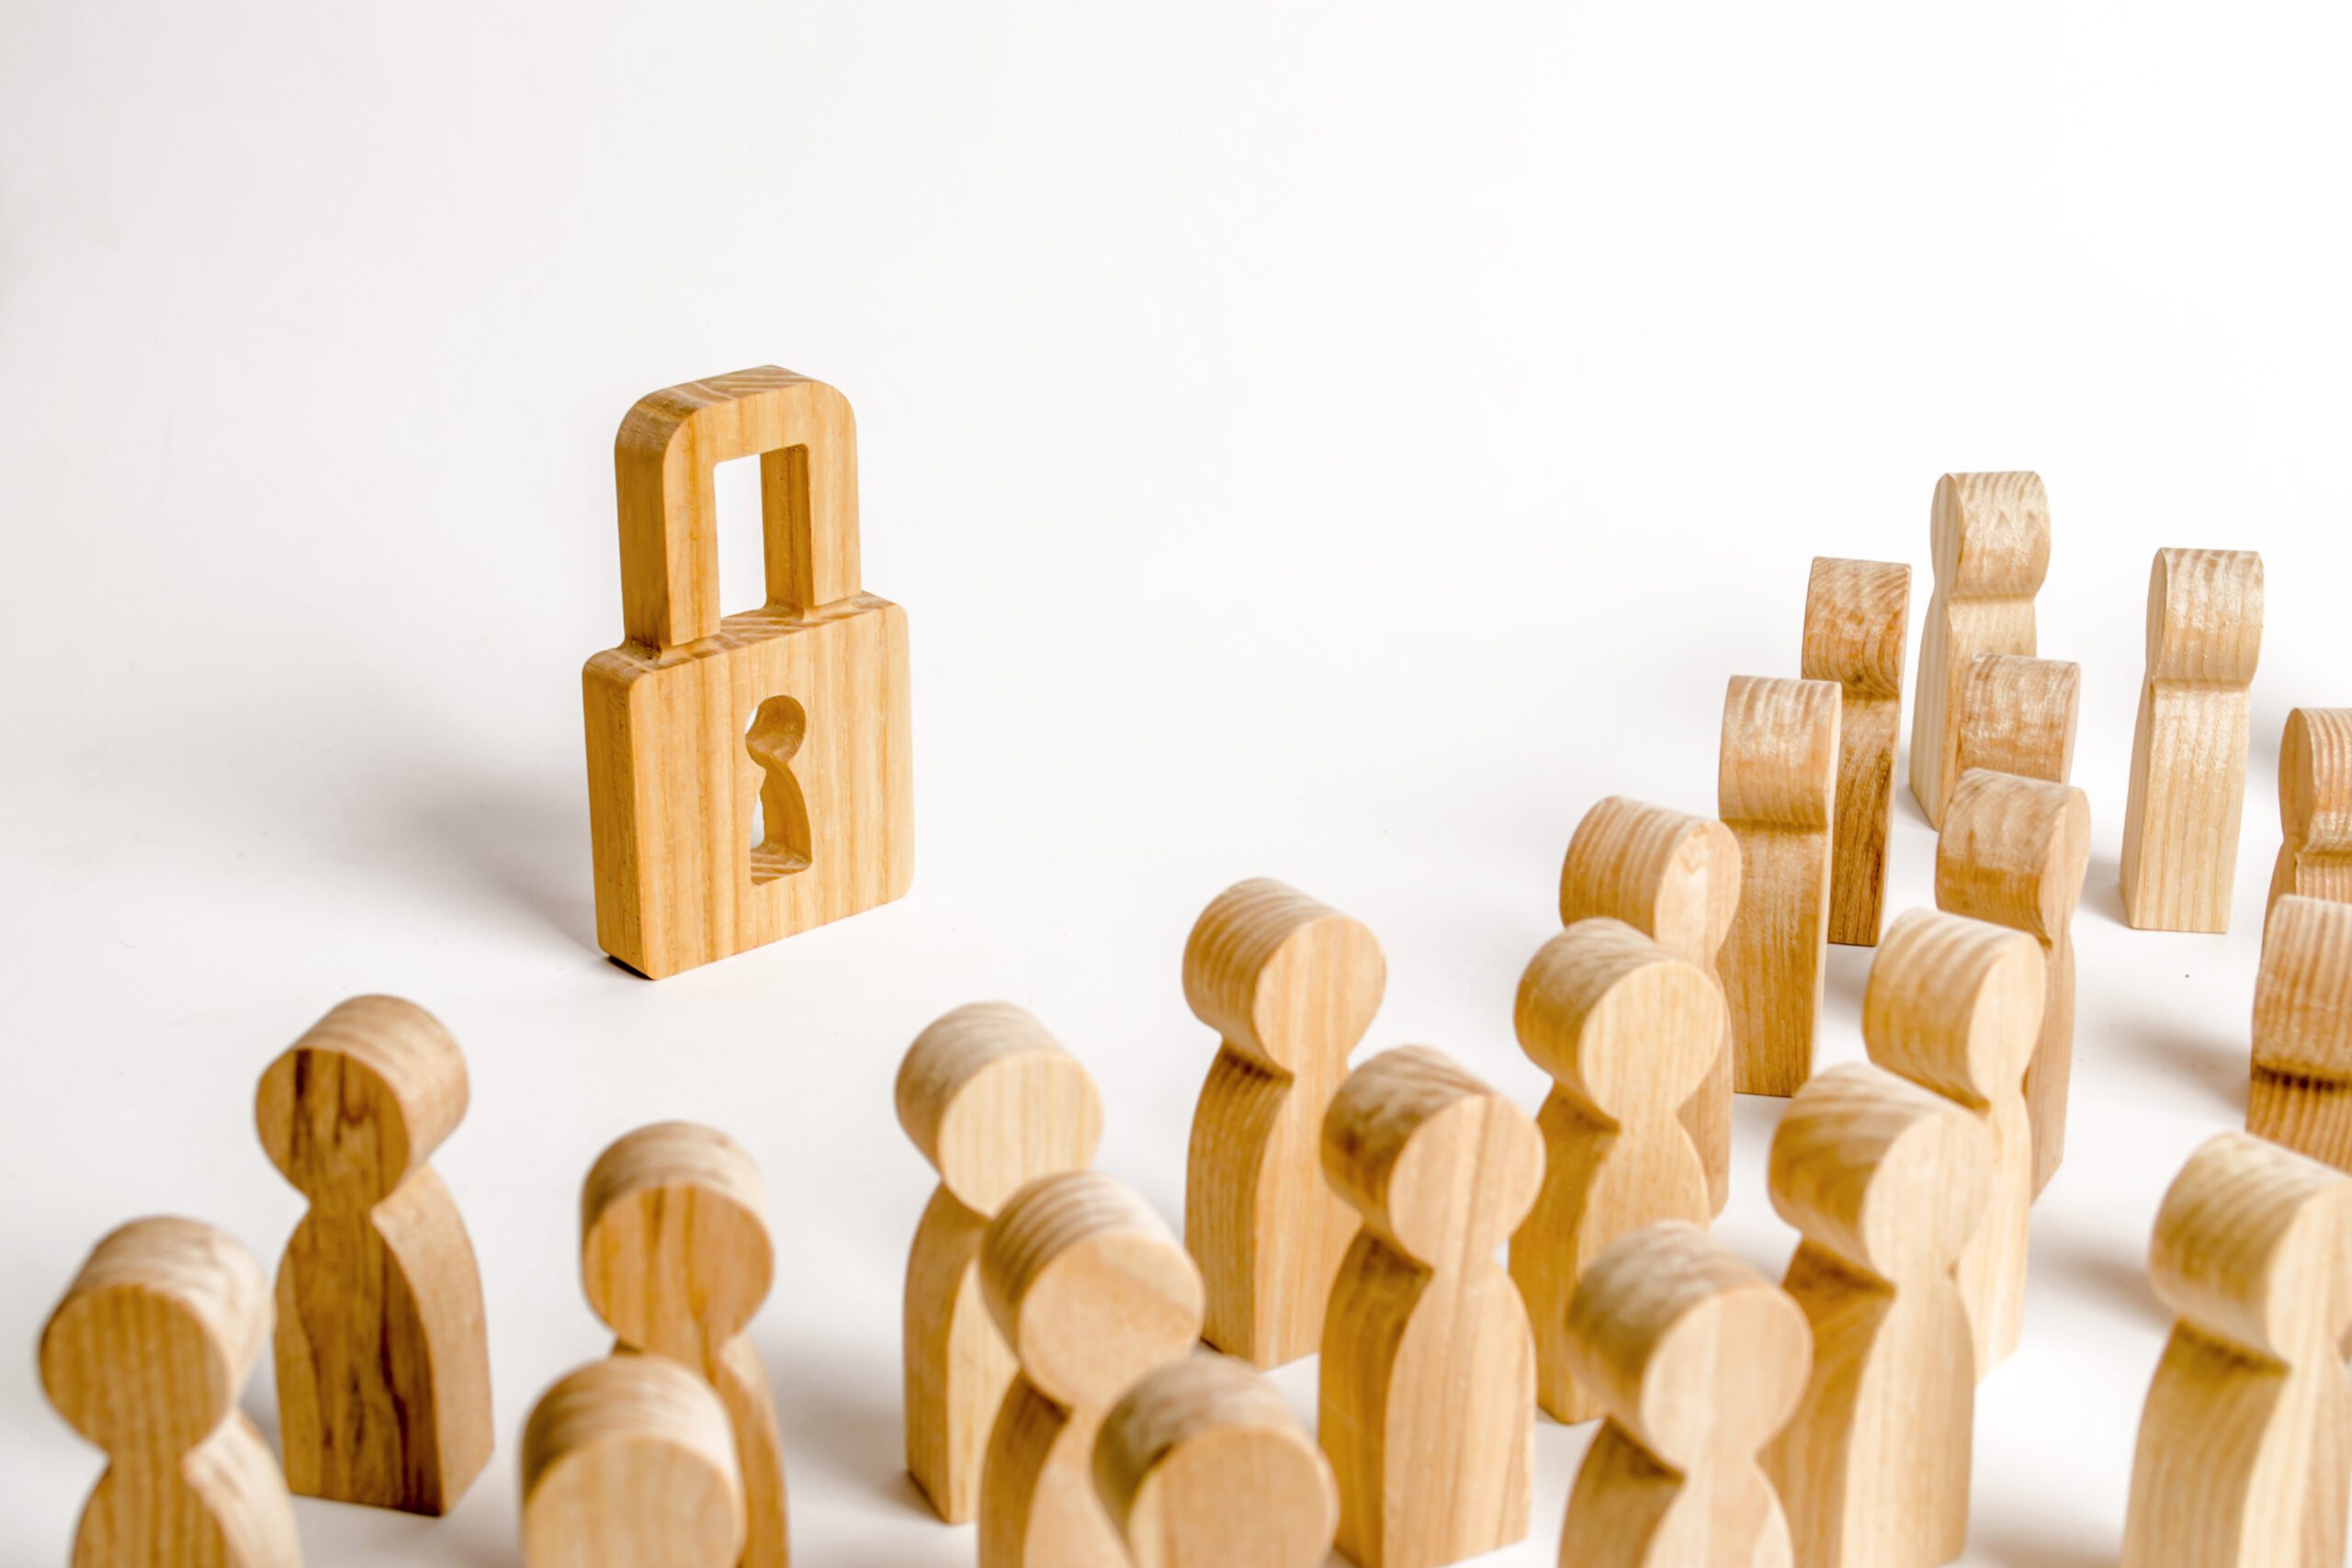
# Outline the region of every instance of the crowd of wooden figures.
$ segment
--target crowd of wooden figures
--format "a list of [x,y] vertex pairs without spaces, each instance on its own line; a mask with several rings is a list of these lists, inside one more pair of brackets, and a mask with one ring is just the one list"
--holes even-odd
[[[1182,954],[1188,1003],[1220,1043],[1193,1122],[1182,1240],[1125,1184],[1091,1169],[1102,1116],[1088,1071],[1022,1009],[986,1001],[947,1013],[913,1042],[898,1079],[898,1117],[940,1182],[913,1235],[903,1314],[907,1466],[942,1520],[976,1520],[982,1568],[1312,1568],[1334,1545],[1363,1568],[1437,1568],[1529,1534],[1533,1418],[1606,1419],[1572,1487],[1559,1554],[1570,1568],[1929,1568],[1964,1550],[1975,1388],[2020,1342],[2030,1206],[2064,1159],[2075,987],[2070,928],[2087,864],[2087,797],[2070,783],[2078,668],[2036,658],[2034,608],[2051,532],[2038,477],[1950,475],[1938,484],[1909,782],[1938,833],[1934,908],[1882,914],[1910,585],[1905,565],[1815,559],[1796,676],[1734,679],[1724,714],[1717,818],[1605,798],[1576,827],[1560,878],[1561,930],[1532,958],[1516,996],[1517,1038],[1555,1086],[1535,1117],[1436,1050],[1408,1045],[1349,1064],[1384,995],[1383,951],[1361,922],[1274,881],[1242,882],[1207,906]],[[409,1002],[366,997],[339,1005],[263,1074],[257,1116],[266,1154],[311,1202],[277,1274],[274,1344],[284,1472],[235,1402],[274,1320],[262,1268],[227,1235],[191,1220],[142,1219],[101,1242],[47,1325],[40,1368],[59,1410],[112,1458],[82,1520],[77,1564],[289,1567],[299,1557],[288,1493],[435,1515],[457,1502],[492,1450],[483,1304],[453,1198],[425,1162],[465,1110],[466,1069],[447,1032]],[[2129,1568],[2328,1568],[2342,1562],[2352,1472],[2352,710],[2297,709],[2282,739],[2280,849],[2253,1009],[2250,1118],[2194,1153],[2155,1216],[2149,1274],[2177,1319],[2144,1404],[2122,1542]],[[774,1272],[759,1174],[722,1132],[667,1122],[621,1137],[588,1172],[581,1210],[584,1292],[618,1347],[543,1393],[521,1437],[521,1538],[537,1568],[782,1568],[788,1559],[785,1483],[770,1387],[745,1335]],[[2217,931],[2228,919],[2263,600],[2258,556],[2168,548],[2156,556],[2120,875],[2133,928]],[[1787,1097],[1769,1157],[1770,1201],[1803,1240],[1777,1286],[1708,1235],[1726,1200],[1733,1093]],[[1870,1061],[1813,1070],[1826,942],[1875,946],[1861,1020]],[[1319,1422],[1306,1432],[1261,1371],[1319,1352]]]

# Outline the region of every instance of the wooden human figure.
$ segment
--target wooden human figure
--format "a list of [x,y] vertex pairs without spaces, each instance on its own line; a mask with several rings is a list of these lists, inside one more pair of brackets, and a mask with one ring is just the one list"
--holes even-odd
[[2273,906],[2265,937],[2254,1003],[2248,1131],[2341,1170],[2352,1171],[2352,905],[2289,894]]
[[453,1038],[429,1012],[398,998],[368,995],[340,1002],[268,1066],[258,1084],[255,1122],[270,1159],[311,1206],[288,1243],[277,1270],[275,1346],[277,1399],[288,1482],[298,1495],[438,1516],[456,1505],[491,1457],[493,1432],[484,1307],[476,1258],[454,1197],[426,1160],[461,1121],[469,1100],[466,1065]]
[[2037,651],[2034,600],[2047,574],[2052,528],[2046,492],[2038,474],[2020,472],[1946,474],[1938,480],[1930,513],[1934,582],[1922,636],[1910,760],[1910,785],[1930,824],[1941,826],[1945,795],[1958,774],[1959,690],[1974,658],[1985,653],[2031,656]]
[[1528,1314],[1516,1285],[1492,1255],[1530,1212],[1544,1177],[1544,1145],[1534,1122],[1512,1102],[1432,1048],[1409,1046],[1381,1054],[1357,1068],[1335,1096],[1324,1126],[1325,1172],[1363,1221],[1336,1279],[1320,1355],[1318,1438],[1333,1464],[1341,1503],[1339,1549],[1362,1568],[1430,1568],[1485,1553],[1524,1538],[1530,1527],[1535,1363]]
[[716,1392],[734,1435],[747,1523],[742,1568],[782,1568],[789,1562],[785,1481],[775,1409],[765,1372],[745,1331],[772,1286],[774,1258],[760,1174],[748,1154],[723,1133],[694,1123],[663,1122],[628,1134],[606,1148],[589,1171],[582,1195],[583,1283],[592,1309],[618,1337],[618,1350],[667,1357],[703,1377]]
[[2079,709],[2080,667],[2075,663],[2007,654],[1985,654],[1972,660],[1962,673],[1958,698],[1958,734],[1953,779],[1975,768],[2061,784],[2070,782]]
[[2262,630],[2265,587],[2261,557],[2254,552],[2164,548],[2155,553],[2149,594],[2146,672],[2135,729],[2120,874],[2126,921],[2134,929],[2220,933],[2228,926],[2243,805],[2249,723],[2249,686],[2257,668]]
[[1808,1077],[1824,984],[1832,862],[1832,834],[1840,754],[1840,687],[1827,682],[1736,677],[1729,683],[1723,722],[1719,777],[1719,810],[1740,845],[1740,901],[1720,960],[1735,1043],[1735,1086],[1739,1092],[1787,1096]]
[[2274,908],[2281,897],[2293,894],[2352,903],[2352,708],[2296,708],[2289,714],[2282,738],[2279,762],[2279,799],[2283,840],[2271,881],[2267,905]]
[[[1981,1223],[1961,1252],[1955,1274],[1968,1311],[1979,1382],[2015,1349],[2021,1333],[2033,1180],[2031,1125],[2022,1081],[2037,1041],[2043,1010],[2046,966],[2039,943],[2021,931],[1955,915],[1915,909],[1897,919],[1871,967],[1863,1004],[1863,1030],[1871,1061],[1969,1109],[1986,1128],[1992,1155],[1990,1191]],[[1958,817],[1958,803],[1947,816],[1948,829]]]
[[1839,767],[1836,791],[1828,941],[1842,945],[1875,946],[1881,932],[1894,760],[1898,740],[1911,575],[1908,564],[1815,557],[1804,611],[1801,675],[1838,683],[1842,689]]
[[1712,1213],[1702,1165],[1675,1111],[1703,1076],[1722,1032],[1723,1002],[1709,975],[1621,921],[1598,918],[1579,921],[1542,948],[1522,975],[1514,1020],[1522,1051],[1555,1081],[1537,1120],[1545,1153],[1544,1175],[1535,1204],[1510,1241],[1510,1266],[1533,1325],[1539,1405],[1562,1423],[1580,1422],[1603,1413],[1600,1390],[1580,1385],[1575,1378],[1566,1310],[1584,1269],[1604,1248],[1628,1232],[1664,1219],[1705,1224]]
[[2155,1224],[2149,1269],[2157,1295],[2179,1315],[2149,1388],[2137,1442],[2121,1557],[2123,1568],[2336,1568],[2345,1561],[2346,1501],[2352,1497],[2352,1391],[2340,1349],[2352,1320],[2352,1180],[2330,1168],[2244,1133],[2220,1134],[2196,1151],[2168,1190]]
[[908,1261],[902,1321],[907,1459],[910,1475],[942,1519],[957,1524],[976,1517],[987,1440],[1018,1365],[980,1296],[978,1257],[986,1224],[1015,1190],[1040,1177],[1085,1168],[1094,1157],[1103,1122],[1093,1080],[1031,1014],[1009,1002],[979,1002],[954,1010],[926,1028],[909,1049],[896,1084],[900,1125],[942,1177],[916,1230]]
[[[1716,962],[1740,899],[1739,841],[1722,822],[1611,795],[1596,804],[1578,823],[1563,864],[1559,909],[1564,926],[1599,916],[1623,920],[1722,984]],[[1706,1169],[1712,1213],[1720,1214],[1729,1200],[1734,1046],[1727,1008],[1721,1041],[1705,1076],[1678,1113]]]
[[1093,1472],[1099,1495],[1136,1568],[1323,1568],[1340,1516],[1336,1484],[1326,1458],[1266,1378],[1240,1360],[1205,1351],[1162,1367],[1136,1384],[1110,1412],[1096,1440]]
[[2054,1176],[2064,1159],[2075,1029],[2076,962],[2072,929],[2088,864],[2090,824],[2087,795],[2077,787],[1972,769],[1954,786],[1936,851],[1936,901],[1942,910],[2023,931],[2042,946],[2046,974],[2041,1025],[2024,1086],[2032,1134],[2032,1190],[2037,1196]]
[[1318,1161],[1321,1119],[1382,999],[1385,973],[1381,947],[1364,925],[1275,880],[1255,879],[1228,887],[1204,910],[1188,939],[1182,964],[1185,995],[1193,1013],[1223,1040],[1198,1100],[1188,1156],[1185,1236],[1206,1285],[1206,1340],[1263,1369],[1317,1352],[1331,1278],[1355,1231],[1355,1217],[1324,1183]]
[[1982,1221],[1991,1184],[1991,1142],[1982,1123],[1963,1107],[1873,1066],[1855,1062],[1824,1071],[1791,1101],[1770,1146],[1770,1186],[1775,1209],[1804,1236],[1783,1282],[1813,1326],[1813,1371],[1796,1412],[1763,1457],[1788,1514],[1796,1562],[1810,1568],[1931,1568],[1959,1556],[1966,1544],[1975,1379],[1970,1322],[1952,1267]]
[[1813,1335],[1793,1300],[1697,1227],[1669,1221],[1629,1233],[1602,1252],[1585,1273],[1566,1315],[1578,1381],[1599,1391],[1609,1418],[1588,1451],[1568,1502],[1559,1557],[1563,1568],[1792,1568],[1792,1542],[1780,1496],[1759,1464],[1758,1452],[1784,1426],[1807,1385]]
[[979,1264],[986,1302],[1021,1364],[989,1440],[978,1517],[979,1568],[1126,1568],[1126,1551],[1095,1492],[1094,1443],[1106,1413],[1144,1375],[1187,1354],[1199,1338],[1204,1292],[1197,1269],[1165,1224],[1128,1186],[1100,1172],[1078,1171],[1043,1177],[1018,1190],[988,1224]]
[[526,1568],[731,1568],[745,1549],[746,1514],[736,1449],[726,1411],[710,1385],[665,1356],[621,1355],[576,1370],[545,1393],[530,1413],[522,1442],[521,1539]]
[[191,1219],[153,1218],[130,1222],[104,1237],[85,1263],[42,1331],[38,1359],[43,1386],[61,1416],[107,1455],[109,1463],[84,1507],[74,1547],[74,1568],[297,1568],[300,1555],[288,1488],[267,1445],[236,1404],[239,1391],[263,1351],[272,1315],[266,1280],[258,1262],[227,1234]]

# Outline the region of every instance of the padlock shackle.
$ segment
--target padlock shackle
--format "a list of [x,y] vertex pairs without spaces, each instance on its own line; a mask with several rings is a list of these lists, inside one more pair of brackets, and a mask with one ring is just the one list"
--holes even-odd
[[854,421],[848,400],[831,386],[775,367],[763,367],[664,389],[641,399],[624,418],[615,440],[615,455],[626,636],[631,642],[665,650],[715,635],[721,618],[714,473],[717,463],[760,456],[767,608],[797,615],[852,596],[861,590]]

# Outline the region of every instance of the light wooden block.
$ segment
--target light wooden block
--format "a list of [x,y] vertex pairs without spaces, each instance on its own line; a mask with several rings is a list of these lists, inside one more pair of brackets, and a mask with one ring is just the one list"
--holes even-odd
[[2279,762],[2279,799],[2283,840],[2271,881],[2267,902],[2273,908],[2283,896],[2297,895],[2352,903],[2352,709],[2298,708],[2290,712],[2282,737]]
[[2070,783],[2079,712],[2080,668],[2076,663],[2011,655],[1987,654],[1972,660],[1962,676],[1954,779],[1975,768],[2056,783]]
[[1841,686],[1840,757],[1836,798],[1828,941],[1842,945],[1875,946],[1882,930],[1887,846],[1908,618],[1911,570],[1906,564],[1815,557],[1804,611],[1801,675],[1838,682]]
[[2266,933],[2255,994],[2248,1131],[2341,1170],[2352,1171],[2352,905],[2289,894],[2273,906]]
[[744,1551],[747,1516],[727,1413],[710,1385],[667,1357],[625,1354],[581,1368],[553,1385],[534,1406],[524,1431],[521,1464],[521,1537],[526,1568],[729,1568]]
[[2034,600],[2047,574],[2052,529],[2046,491],[2037,473],[2017,472],[1944,474],[1937,483],[1930,514],[1934,582],[1922,636],[1910,760],[1911,790],[1931,824],[1940,826],[1946,793],[1958,775],[1959,689],[1973,660],[1984,653],[2032,656],[2037,650]]

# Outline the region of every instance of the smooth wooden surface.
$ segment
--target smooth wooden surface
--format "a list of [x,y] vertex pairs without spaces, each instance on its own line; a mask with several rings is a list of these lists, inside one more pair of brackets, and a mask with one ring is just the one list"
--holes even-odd
[[[907,625],[901,609],[860,590],[854,420],[845,398],[825,384],[770,366],[673,387],[641,399],[624,420],[615,444],[626,641],[587,661],[583,687],[599,942],[607,953],[643,975],[662,977],[898,898],[912,879],[912,823]],[[719,617],[713,472],[716,463],[760,457],[768,592],[759,610]]]
[[1984,653],[2032,656],[2037,651],[2034,600],[2047,574],[2051,547],[2050,507],[2041,479],[2030,471],[1945,474],[1938,480],[1930,512],[1934,582],[1922,633],[1910,757],[1910,787],[1931,825],[1941,826],[1945,795],[1957,777],[1961,685],[1974,659]]
[[1185,1239],[1204,1277],[1207,1342],[1262,1369],[1317,1352],[1331,1280],[1355,1231],[1355,1218],[1322,1179],[1319,1149],[1322,1117],[1382,1000],[1385,963],[1375,936],[1363,924],[1277,881],[1254,878],[1221,892],[1201,914],[1187,942],[1182,966],[1185,997],[1195,1016],[1222,1037],[1193,1115],[1186,1174]]
[[1792,1095],[1809,1077],[1825,975],[1836,794],[1840,755],[1840,690],[1834,682],[1735,676],[1728,685],[1722,728],[1718,787],[1719,810],[1740,845],[1740,901],[1720,960],[1735,1042],[1735,1088],[1741,1093]]
[[1704,1225],[1711,1213],[1703,1165],[1675,1111],[1703,1076],[1722,1037],[1723,1001],[1712,976],[1623,921],[1596,918],[1579,921],[1544,945],[1523,974],[1515,1002],[1515,1027],[1522,1050],[1555,1083],[1537,1117],[1545,1153],[1543,1182],[1534,1207],[1511,1238],[1509,1262],[1533,1325],[1539,1405],[1563,1423],[1583,1421],[1602,1414],[1599,1390],[1579,1385],[1575,1375],[1566,1310],[1585,1268],[1621,1235],[1660,1220],[1683,1220]]
[[1544,1177],[1544,1144],[1535,1123],[1513,1103],[1435,1049],[1409,1045],[1370,1058],[1343,1083],[1325,1120],[1323,1153],[1326,1174],[1363,1222],[1335,1281],[1319,1363],[1318,1439],[1332,1462],[1342,1505],[1339,1548],[1363,1568],[1432,1568],[1504,1547],[1529,1533],[1536,1371],[1529,1318],[1517,1286],[1493,1256],[1531,1211]]
[[1836,682],[1841,686],[1840,747],[1834,823],[1828,942],[1843,945],[1875,946],[1882,930],[1888,836],[1908,621],[1911,571],[1907,564],[1815,557],[1812,563],[1804,611],[1801,675]]
[[1807,1382],[1811,1363],[1811,1327],[1793,1301],[1698,1227],[1669,1221],[1632,1232],[1606,1248],[1585,1272],[1567,1314],[1568,1338],[1578,1382],[1598,1393],[1609,1419],[1588,1450],[1568,1503],[1559,1554],[1561,1568],[1792,1568],[1793,1558],[1785,1513],[1758,1454],[1792,1416]]
[[2352,905],[2289,894],[2271,908],[2255,992],[2247,1130],[2343,1171],[2352,1171]]
[[624,1354],[579,1369],[551,1387],[532,1409],[522,1438],[521,1530],[524,1562],[531,1568],[728,1568],[743,1552],[746,1517],[735,1448],[725,1410],[707,1383],[666,1357]]
[[2273,908],[2283,896],[2297,895],[2352,902],[2352,708],[2297,708],[2290,712],[2281,738],[2278,786],[2282,842],[2274,868],[2267,904]]
[[2070,782],[2078,722],[2081,671],[2076,663],[2015,655],[1984,654],[1972,660],[1962,673],[1958,696],[1958,730],[1953,779],[1977,768],[2062,784]]
[[2147,1393],[2135,1454],[2122,1552],[2123,1568],[2335,1568],[2345,1561],[2346,1501],[2352,1501],[2352,1394],[2340,1348],[2352,1325],[2352,1180],[2329,1168],[2245,1134],[2222,1133],[2198,1149],[2167,1192],[2155,1224],[2148,1269],[2158,1297],[2179,1315]]
[[1765,1468],[1779,1487],[1802,1568],[1930,1568],[1959,1556],[1967,1540],[1975,1382],[1970,1320],[1952,1267],[1982,1221],[1992,1183],[1992,1150],[1984,1124],[1964,1108],[1881,1068],[1856,1062],[1820,1073],[1792,1100],[1770,1145],[1770,1185],[1774,1207],[1804,1237],[1783,1280],[1813,1327],[1814,1367],[1798,1410],[1765,1454]]
[[[1611,795],[1595,804],[1579,822],[1564,860],[1559,899],[1563,925],[1599,916],[1622,920],[1721,982],[1718,957],[1740,900],[1739,841],[1720,821]],[[1733,1083],[1733,1041],[1727,1007],[1723,1036],[1704,1078],[1678,1112],[1706,1169],[1712,1213],[1721,1214],[1729,1199]]]
[[296,1568],[300,1557],[289,1495],[277,1462],[260,1434],[237,1408],[238,1395],[269,1337],[271,1310],[267,1281],[258,1262],[227,1234],[191,1219],[153,1218],[130,1222],[99,1241],[50,1317],[40,1339],[41,1384],[59,1413],[109,1460],[84,1509],[74,1544],[73,1568]]
[[364,996],[339,1003],[265,1070],[256,1093],[256,1122],[265,1152],[311,1204],[280,1259],[276,1293],[275,1373],[287,1481],[295,1494],[431,1515],[447,1513],[488,1462],[494,1444],[486,1323],[477,1259],[455,1200],[426,1161],[461,1120],[469,1100],[466,1066],[454,1039],[425,1010],[394,997]]
[[1161,1367],[1131,1388],[1105,1417],[1093,1451],[1096,1489],[1136,1568],[1323,1568],[1340,1517],[1338,1493],[1328,1461],[1272,1384],[1242,1360],[1205,1352]]
[[1093,1159],[1103,1126],[1102,1106],[1092,1079],[1033,1015],[1009,1002],[979,1002],[952,1010],[921,1032],[901,1063],[895,1091],[899,1122],[941,1178],[917,1227],[908,1258],[902,1319],[905,1438],[909,1473],[936,1513],[951,1524],[976,1517],[986,1443],[1018,1364],[980,1296],[978,1262],[986,1223],[1019,1186],[1045,1176],[1083,1168]]
[[2264,604],[2263,559],[2253,552],[2162,548],[2152,568],[2147,620],[2147,662],[2134,738],[2120,867],[2126,922],[2137,930],[2220,933],[2228,928],[2242,817],[2249,723],[2249,689],[2259,658]]

